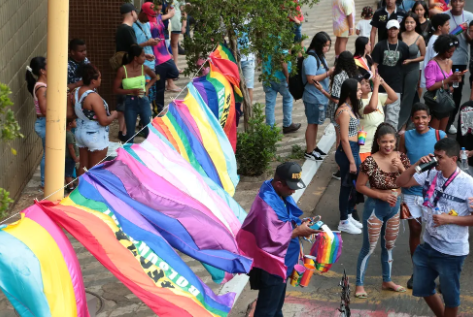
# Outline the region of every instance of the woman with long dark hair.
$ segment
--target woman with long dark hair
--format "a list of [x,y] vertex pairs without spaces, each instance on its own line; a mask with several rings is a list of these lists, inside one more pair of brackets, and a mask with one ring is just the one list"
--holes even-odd
[[419,82],[420,76],[419,70],[420,62],[424,60],[426,49],[426,44],[421,34],[420,22],[417,15],[410,10],[404,18],[401,24],[400,35],[402,41],[409,47],[409,56],[403,63],[403,92],[401,102],[401,107],[399,115],[398,129],[400,130],[400,134],[404,134],[407,123],[410,117],[412,106],[416,97],[417,90],[417,86]]
[[[356,188],[358,192],[367,196],[364,207],[363,218],[363,244],[358,259],[355,297],[364,299],[368,296],[364,288],[364,279],[370,255],[374,252],[377,242],[381,237],[381,258],[383,283],[382,281],[382,289],[401,293],[406,292],[405,288],[392,282],[391,276],[393,257],[392,252],[399,232],[400,220],[400,188],[396,184],[397,177],[410,166],[409,160],[405,154],[397,151],[396,130],[393,126],[387,123],[383,123],[378,126],[370,156],[362,163],[356,184]],[[370,187],[366,186],[369,180]]]
[[335,159],[340,169],[341,179],[341,184],[339,198],[340,221],[338,230],[351,234],[361,234],[362,224],[353,218],[352,213],[356,203],[356,197],[351,194],[353,190],[353,182],[356,177],[360,163],[358,139],[359,124],[362,92],[361,86],[357,79],[350,78],[344,81],[341,87],[339,101],[334,118],[336,131],[341,144],[337,146]]
[[[434,29],[431,21],[429,18],[429,10],[427,5],[425,1],[416,1],[411,11],[418,15],[420,25],[421,33],[427,48],[430,38],[434,32]],[[419,63],[419,76],[421,76],[424,67],[425,59]],[[420,86],[421,81],[421,77],[419,79],[417,90],[418,90],[418,95],[422,97],[422,89]]]
[[34,58],[30,61],[30,65],[26,67],[26,71],[25,78],[27,82],[27,88],[33,97],[36,116],[37,118],[35,124],[35,131],[42,141],[43,152],[40,164],[41,178],[41,187],[44,188],[45,155],[45,144],[46,122],[47,97],[46,93],[47,89],[47,67],[46,58],[39,56]]
[[109,126],[117,116],[117,111],[110,112],[108,105],[95,90],[101,86],[101,74],[97,68],[91,64],[82,65],[81,70],[83,85],[74,91],[74,112],[76,117],[77,127],[75,133],[76,139],[76,143],[79,148],[80,160],[80,167],[77,174],[80,175],[84,172],[84,167],[90,169],[104,159],[107,153],[109,142]]
[[[143,48],[134,44],[130,48],[123,58],[123,66],[118,69],[114,84],[114,93],[121,95],[126,95],[125,102],[125,120],[127,131],[127,141],[133,143],[137,118],[138,114],[144,127],[145,138],[148,134],[148,129],[146,126],[150,123],[151,111],[150,102],[148,98],[149,89],[155,84],[157,78],[153,70],[144,65],[145,59],[145,54]],[[146,84],[145,74],[152,79]]]
[[326,32],[319,32],[313,38],[307,51],[308,56],[303,61],[302,75],[303,81],[305,85],[304,89],[303,100],[308,124],[305,135],[306,139],[306,150],[304,158],[314,160],[323,160],[323,156],[327,155],[316,146],[316,141],[318,129],[318,125],[322,124],[325,120],[325,114],[328,103],[328,99],[321,91],[316,88],[316,81],[322,86],[323,90],[328,90],[329,78],[335,68],[329,68],[324,55],[330,50],[331,44],[331,40],[329,36]]
[[365,72],[370,74],[369,79],[372,79],[375,73],[374,63],[369,53],[371,52],[371,44],[369,38],[363,36],[359,36],[355,42],[355,51],[354,56],[355,62],[359,70],[363,75]]

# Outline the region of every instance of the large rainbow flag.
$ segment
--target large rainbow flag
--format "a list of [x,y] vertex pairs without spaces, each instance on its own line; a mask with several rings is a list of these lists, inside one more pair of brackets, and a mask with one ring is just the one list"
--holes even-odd
[[4,293],[20,316],[82,317],[89,317],[87,306],[85,292],[80,265],[72,246],[63,232],[43,211],[40,206],[35,204],[22,212],[20,220],[0,228],[0,290]]

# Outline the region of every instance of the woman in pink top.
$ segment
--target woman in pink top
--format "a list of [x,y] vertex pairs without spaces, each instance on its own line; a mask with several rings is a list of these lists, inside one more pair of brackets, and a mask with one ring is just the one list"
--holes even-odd
[[41,173],[41,187],[44,188],[44,178],[45,156],[45,143],[46,121],[46,101],[47,79],[47,69],[46,58],[39,56],[32,59],[29,66],[26,67],[26,72],[25,79],[26,77],[28,91],[32,94],[34,102],[36,115],[37,118],[35,124],[35,131],[42,141],[43,153],[40,165]]
[[[458,38],[453,35],[445,34],[447,35],[440,35],[434,44],[434,50],[439,54],[429,61],[425,69],[426,87],[428,91],[435,91],[441,88],[443,84],[445,90],[453,92],[453,88],[451,86],[454,81],[460,81],[464,72],[460,72],[452,73],[452,60],[450,60],[459,44]],[[431,111],[432,115],[432,119],[430,123],[430,126],[435,129],[445,131],[449,120],[449,115],[446,116],[437,114],[433,111]]]

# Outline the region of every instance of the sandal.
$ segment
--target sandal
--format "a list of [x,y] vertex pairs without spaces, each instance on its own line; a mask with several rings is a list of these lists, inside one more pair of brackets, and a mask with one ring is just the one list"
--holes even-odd
[[397,286],[393,288],[394,287],[388,287],[382,286],[382,290],[391,291],[399,293],[405,293],[406,291],[407,290],[403,287],[399,285],[397,285]]
[[367,299],[368,297],[366,292],[361,292],[359,293],[355,293],[355,298],[360,299]]

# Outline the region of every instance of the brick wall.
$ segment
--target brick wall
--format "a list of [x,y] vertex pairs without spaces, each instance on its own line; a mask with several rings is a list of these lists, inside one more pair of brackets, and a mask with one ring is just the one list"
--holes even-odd
[[[69,38],[80,38],[86,41],[88,58],[101,71],[102,77],[102,81],[99,93],[107,102],[111,107],[115,107],[115,97],[112,91],[113,82],[115,75],[111,70],[109,64],[109,59],[115,52],[115,35],[117,27],[121,24],[122,20],[120,13],[120,6],[126,1],[122,0],[70,0],[69,31]],[[134,4],[139,10],[142,0],[134,0]]]
[[[14,103],[13,110],[24,134],[24,139],[16,140],[10,144],[0,143],[0,187],[9,190],[12,197],[16,198],[31,177],[39,161],[42,149],[40,139],[34,131],[34,125],[36,118],[32,98],[26,88],[25,75],[25,68],[30,61],[32,57],[40,55],[45,56],[47,49],[47,0],[0,0],[0,82],[8,85],[12,91],[11,99]],[[10,147],[15,148],[18,152],[16,156],[11,154]]]

